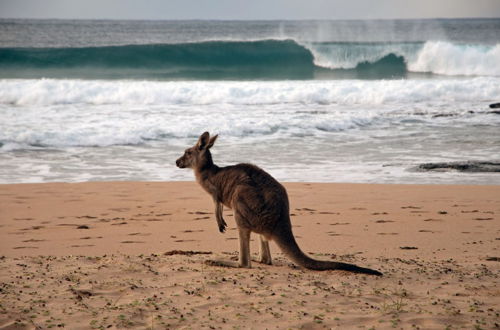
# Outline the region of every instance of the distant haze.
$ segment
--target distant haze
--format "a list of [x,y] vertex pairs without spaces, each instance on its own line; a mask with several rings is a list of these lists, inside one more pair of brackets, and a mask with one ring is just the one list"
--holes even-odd
[[343,0],[185,0],[148,0],[144,1],[124,0],[0,0],[0,18],[24,18],[89,19],[136,19],[151,20],[213,19],[230,20],[307,19],[401,19],[424,18],[500,17],[500,0]]

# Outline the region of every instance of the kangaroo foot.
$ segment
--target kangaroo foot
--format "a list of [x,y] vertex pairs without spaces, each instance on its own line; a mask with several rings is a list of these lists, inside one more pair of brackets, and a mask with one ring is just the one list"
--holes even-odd
[[270,259],[261,258],[257,258],[253,257],[252,260],[252,261],[263,264],[268,265],[272,265],[272,260]]
[[251,268],[248,266],[249,267],[242,266],[237,262],[222,260],[206,260],[205,263],[206,265],[213,266],[223,267],[238,268]]

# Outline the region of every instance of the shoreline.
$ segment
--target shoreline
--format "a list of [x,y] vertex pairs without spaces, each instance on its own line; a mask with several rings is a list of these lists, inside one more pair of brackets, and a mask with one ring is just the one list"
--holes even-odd
[[[499,246],[500,186],[360,184],[328,183],[284,183],[289,195],[291,219],[298,244],[305,252],[318,259],[333,259],[379,270],[385,274],[381,278],[338,271],[313,271],[301,269],[294,265],[270,242],[273,265],[264,265],[254,262],[251,269],[237,269],[209,266],[204,263],[209,258],[237,258],[238,237],[230,209],[223,213],[229,228],[225,234],[218,233],[211,198],[194,182],[85,182],[0,185],[0,329],[66,327],[73,329],[133,327],[138,328],[211,328],[248,327],[251,320],[253,327],[320,328],[325,327],[350,328],[474,328],[498,328],[499,309],[497,302],[500,279]],[[252,256],[258,252],[258,239],[254,234],[251,246]]]

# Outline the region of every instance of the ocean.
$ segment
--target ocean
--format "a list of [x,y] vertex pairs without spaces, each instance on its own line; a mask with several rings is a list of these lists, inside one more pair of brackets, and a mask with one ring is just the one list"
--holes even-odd
[[107,181],[140,180],[152,181],[175,180],[193,180],[193,172],[176,168],[175,161],[205,131],[220,135],[213,152],[215,162],[221,166],[242,162],[255,163],[282,181],[385,183],[500,184],[500,173],[465,173],[454,171],[419,171],[414,168],[423,163],[465,161],[500,161],[500,114],[488,108],[489,103],[500,102],[500,19],[464,19],[341,21],[152,21],[10,20],[2,19],[0,26],[0,183]]

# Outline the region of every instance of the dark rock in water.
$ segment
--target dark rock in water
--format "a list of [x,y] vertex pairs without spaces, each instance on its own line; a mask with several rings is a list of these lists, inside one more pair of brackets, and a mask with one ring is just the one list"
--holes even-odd
[[488,112],[488,113],[493,114],[500,114],[500,110],[496,110],[492,111]]
[[493,109],[498,108],[500,108],[500,102],[498,103],[494,103],[489,105],[489,107]]
[[440,113],[442,114],[437,114],[432,116],[432,118],[448,117],[452,117],[456,116],[456,114],[444,113]]
[[483,172],[500,172],[500,162],[493,162],[471,161],[465,161],[463,162],[453,162],[431,163],[426,163],[418,165],[414,170],[419,171],[440,171],[442,172],[454,170],[462,172],[474,173]]

